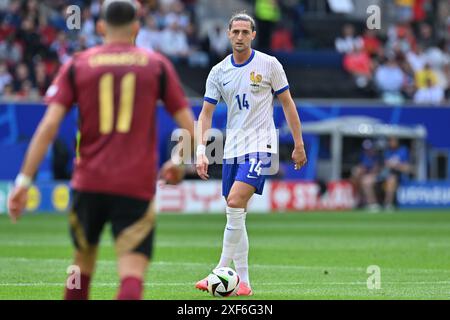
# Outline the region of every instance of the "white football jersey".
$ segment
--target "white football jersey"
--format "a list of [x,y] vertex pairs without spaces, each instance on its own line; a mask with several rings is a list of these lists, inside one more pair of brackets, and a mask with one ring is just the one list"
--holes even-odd
[[276,58],[253,49],[250,57],[244,64],[235,64],[232,53],[211,69],[206,84],[205,101],[215,104],[222,98],[227,106],[227,121],[226,140],[224,154],[225,159],[237,157],[250,153],[261,152],[278,153],[278,140],[273,118],[273,108],[274,94],[279,94],[289,88],[287,78],[282,66]]

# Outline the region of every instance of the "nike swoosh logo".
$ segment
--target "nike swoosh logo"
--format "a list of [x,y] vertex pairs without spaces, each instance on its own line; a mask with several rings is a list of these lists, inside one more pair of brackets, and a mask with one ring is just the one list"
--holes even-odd
[[223,83],[223,86],[225,86],[233,80],[230,80],[230,81]]
[[249,174],[248,173],[247,178],[256,179],[258,178],[253,176],[252,176]]

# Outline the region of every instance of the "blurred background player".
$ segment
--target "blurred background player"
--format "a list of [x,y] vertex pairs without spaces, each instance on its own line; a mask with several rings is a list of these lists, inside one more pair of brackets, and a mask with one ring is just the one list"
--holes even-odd
[[404,145],[400,145],[398,138],[394,137],[390,137],[388,140],[388,147],[384,152],[383,157],[384,161],[383,166],[383,170],[380,174],[380,178],[384,183],[385,191],[384,206],[386,210],[393,210],[396,192],[400,181],[404,181],[407,180],[412,168],[410,161],[408,148]]
[[[277,143],[271,134],[275,131],[273,116],[273,104],[274,94],[281,101],[285,116],[292,134],[295,145],[292,156],[296,169],[300,169],[306,162],[306,157],[301,130],[301,123],[289,90],[288,81],[282,66],[276,58],[252,49],[251,44],[256,35],[254,19],[245,13],[239,13],[232,16],[229,22],[228,36],[232,46],[233,52],[211,70],[206,83],[206,91],[202,110],[199,119],[199,132],[204,133],[211,127],[213,113],[218,102],[222,98],[227,105],[227,139],[225,145],[222,178],[222,194],[226,200],[227,222],[224,233],[222,254],[217,267],[229,266],[232,260],[241,281],[237,295],[252,295],[248,272],[248,238],[245,223],[248,203],[253,194],[262,194],[267,171],[271,164],[271,153],[277,153]],[[207,137],[203,136],[197,148],[197,172],[204,181],[209,178],[207,173],[209,161],[205,154]],[[207,291],[207,278],[196,283],[196,288]]]
[[407,147],[399,144],[399,140],[395,137],[388,138],[388,145],[386,149],[383,153],[383,157],[381,167],[373,172],[366,175],[361,179],[361,187],[366,200],[366,208],[372,212],[378,212],[381,208],[377,197],[376,188],[376,184],[382,184],[384,196],[383,205],[385,210],[390,211],[394,209],[395,197],[399,182],[407,180],[412,168],[409,157],[409,152]]
[[[80,53],[68,61],[60,70],[46,96],[49,106],[34,136],[9,201],[9,212],[14,223],[20,216],[27,202],[27,190],[65,115],[76,101],[79,107],[81,139],[79,143],[79,155],[72,180],[73,194],[73,210],[69,217],[71,233],[75,247],[74,265],[81,267],[81,288],[65,289],[65,299],[88,299],[90,282],[94,271],[100,234],[106,222],[111,221],[118,260],[118,272],[121,281],[117,299],[141,299],[143,292],[143,279],[151,256],[155,221],[153,205],[157,175],[156,104],[159,97],[163,100],[167,110],[173,117],[178,125],[193,134],[193,116],[172,65],[166,58],[136,47],[133,42],[139,28],[137,6],[132,0],[112,0],[104,2],[102,8],[103,20],[99,26],[105,32],[105,44]],[[162,175],[166,176],[177,168],[170,161],[163,166]]]
[[378,210],[379,206],[376,199],[375,191],[373,186],[380,171],[380,159],[378,155],[373,141],[369,139],[365,139],[362,144],[362,150],[359,164],[353,169],[352,176],[352,181],[356,190],[360,192],[359,196],[360,204],[365,205],[368,210]]

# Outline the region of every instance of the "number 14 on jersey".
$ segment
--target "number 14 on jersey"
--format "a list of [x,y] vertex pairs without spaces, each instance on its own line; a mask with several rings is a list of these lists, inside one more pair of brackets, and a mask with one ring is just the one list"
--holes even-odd
[[246,101],[246,95],[245,92],[242,96],[242,101],[239,94],[237,96],[236,94],[237,103],[238,101],[239,110],[242,110],[244,108],[249,109],[249,104],[247,99]]

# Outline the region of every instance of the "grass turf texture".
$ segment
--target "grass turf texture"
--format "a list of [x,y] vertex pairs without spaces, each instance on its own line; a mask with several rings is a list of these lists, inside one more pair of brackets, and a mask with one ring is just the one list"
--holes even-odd
[[[238,297],[234,299],[450,299],[450,212],[401,211],[394,214],[368,214],[363,212],[288,214],[259,215],[250,213],[247,217],[247,225],[250,242],[250,275],[255,296],[251,297]],[[72,247],[68,235],[67,218],[63,215],[27,215],[16,225],[11,225],[6,215],[0,215],[0,299],[61,299],[67,268],[71,263]],[[225,215],[159,215],[153,260],[145,284],[145,299],[218,299],[194,289],[195,282],[208,274],[219,258],[225,219]],[[103,234],[97,269],[92,285],[91,299],[111,299],[115,297],[118,281],[116,273],[115,255],[108,227]],[[381,290],[371,290],[367,289],[367,268],[371,265],[378,265],[381,270]]]

